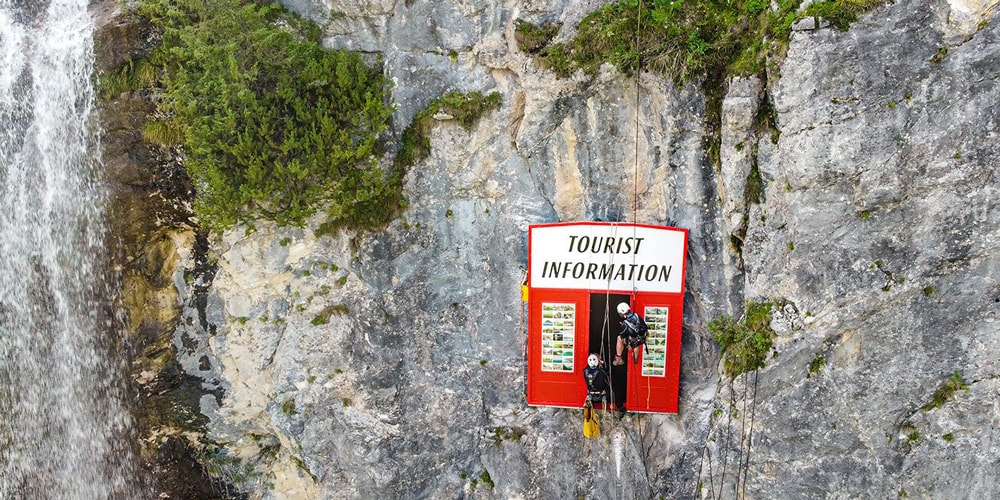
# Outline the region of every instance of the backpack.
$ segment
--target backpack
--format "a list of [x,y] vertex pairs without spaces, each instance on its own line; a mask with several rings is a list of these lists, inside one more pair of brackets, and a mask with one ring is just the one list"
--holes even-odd
[[645,321],[637,314],[635,318],[639,320],[638,329],[635,336],[639,338],[639,344],[646,344],[646,334],[649,333],[649,326],[647,326]]
[[[636,345],[645,343],[648,331],[648,327],[644,320],[635,313],[633,311],[629,316],[635,315],[635,321],[630,326],[634,326],[634,331],[632,328],[628,328],[632,334],[633,338],[637,340]],[[628,316],[625,323],[629,323]]]
[[648,326],[642,318],[637,318],[639,319],[638,330],[638,336],[641,342],[641,343],[645,343],[648,331]]

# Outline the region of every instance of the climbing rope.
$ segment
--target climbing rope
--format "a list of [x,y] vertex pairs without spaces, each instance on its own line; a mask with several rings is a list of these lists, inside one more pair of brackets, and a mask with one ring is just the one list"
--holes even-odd
[[754,384],[752,396],[751,414],[750,421],[750,427],[747,439],[746,463],[743,469],[743,482],[741,498],[745,498],[745,492],[750,458],[756,406],[756,398],[759,376],[759,369],[754,369]]
[[735,392],[732,386],[732,382],[730,382],[730,394],[731,396],[727,420],[727,428],[725,446],[724,444],[723,452],[722,475],[720,480],[719,499],[721,500],[725,485],[724,483],[728,465],[728,457],[731,440],[732,430],[732,410],[735,406]]
[[[610,314],[611,307],[610,302],[611,282],[612,278],[609,273],[606,284],[607,282],[605,297],[604,320],[602,327],[602,340],[601,344],[602,354],[602,359],[612,359],[611,363],[608,367],[609,395],[610,401],[605,405],[611,404],[617,407],[614,386],[614,378],[612,374],[613,359],[611,357],[611,351],[617,353],[616,348],[611,348],[612,340]],[[611,228],[611,237],[616,238],[618,226],[612,221]],[[607,341],[608,349],[608,358],[604,357],[605,340]],[[608,253],[608,264],[613,265],[613,255]]]
[[[757,401],[757,392],[759,380],[759,369],[754,369],[753,374],[754,378],[752,392],[750,390],[749,373],[744,374],[744,394],[741,399],[743,404],[739,419],[742,427],[735,469],[734,497],[744,499],[751,455],[752,443]],[[715,431],[710,429],[706,435],[700,459],[698,478],[696,485],[695,496],[699,496],[702,490],[707,486],[710,498],[723,498],[726,477],[729,473],[728,466],[728,460],[732,439],[732,433],[734,425],[732,414],[737,404],[734,381],[730,381],[730,401],[727,421],[725,427],[726,437],[721,452],[722,468],[720,476],[719,490],[715,489],[714,461],[709,443],[717,441],[712,436],[722,431],[716,427]],[[706,455],[708,468],[708,484],[702,483],[700,479],[705,469]],[[744,452],[744,433],[746,437],[746,448]],[[717,413],[722,408],[715,408]]]
[[[601,360],[610,359],[610,319],[609,314],[610,292],[610,283],[609,288],[605,295],[605,304],[604,315],[601,334]],[[614,398],[614,384],[611,375],[611,369],[609,365],[607,368],[608,382],[608,400],[605,404],[605,410],[609,404],[613,404]]]
[[[702,488],[704,485],[700,483],[700,478],[702,474],[704,465],[704,460],[706,453],[709,457],[708,465],[709,463],[709,497],[714,499],[714,475],[712,465],[711,451],[707,446],[708,437],[706,437],[706,446],[703,448],[699,470],[699,477],[696,483],[696,491],[695,497],[700,497],[699,484]],[[709,431],[709,436],[711,435],[711,431]]]
[[[639,82],[642,62],[640,41],[642,9],[642,1],[638,1],[637,6],[635,41],[636,56],[635,77],[635,109],[634,148],[633,193],[632,236],[634,240],[637,235],[637,214],[638,192],[639,159],[640,93]],[[634,305],[637,292],[635,284],[635,278],[633,275],[632,282],[630,304]],[[651,396],[650,381],[647,377],[646,400],[646,408],[649,409]],[[635,391],[635,377],[631,377],[633,386],[628,389]],[[636,254],[632,253],[632,260],[633,267],[636,262]],[[635,349],[628,349],[633,351],[634,360],[638,359]],[[641,366],[634,364],[639,367],[641,374]]]
[[642,60],[640,42],[641,25],[642,5],[643,1],[639,0],[638,5],[635,36],[636,54],[635,81],[636,88],[635,91],[635,109],[636,115],[635,119],[634,142],[634,168],[633,179],[634,183],[633,202],[633,215],[632,219],[633,223],[637,222],[638,181],[639,126],[640,122],[639,118],[640,112],[639,108],[640,100],[640,73]]
[[734,486],[734,495],[738,496],[742,474],[743,454],[743,444],[746,433],[746,417],[747,397],[749,390],[749,384],[747,380],[748,376],[744,375],[743,405],[743,409],[741,413],[741,429],[739,443],[739,449],[737,455],[737,459],[736,480]]

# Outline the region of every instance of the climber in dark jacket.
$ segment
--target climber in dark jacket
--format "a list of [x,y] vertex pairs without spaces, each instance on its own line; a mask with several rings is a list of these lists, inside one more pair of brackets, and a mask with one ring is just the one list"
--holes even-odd
[[622,319],[622,329],[618,336],[616,344],[616,357],[612,364],[618,366],[625,364],[622,356],[624,349],[627,348],[632,351],[633,359],[633,363],[638,363],[639,350],[638,347],[645,343],[648,327],[643,319],[631,310],[628,303],[623,302],[617,305],[617,311]]
[[583,369],[583,373],[587,386],[588,393],[587,397],[587,401],[592,403],[605,402],[609,402],[608,395],[609,386],[607,373],[600,365],[600,360],[597,354],[589,354],[587,366]]

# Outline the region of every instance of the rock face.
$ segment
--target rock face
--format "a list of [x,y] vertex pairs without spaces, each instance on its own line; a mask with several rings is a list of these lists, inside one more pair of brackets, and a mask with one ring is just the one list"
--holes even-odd
[[[747,296],[783,297],[793,304],[809,326],[779,333],[775,359],[757,381],[757,413],[746,491],[777,497],[811,497],[829,492],[848,497],[980,497],[998,489],[995,450],[1000,422],[998,363],[1000,290],[996,244],[1000,233],[996,171],[1000,147],[995,139],[998,120],[1000,27],[980,5],[904,2],[874,11],[844,33],[828,30],[796,34],[772,92],[781,134],[777,144],[762,143],[759,166],[766,183],[765,203],[752,211],[745,249]],[[935,391],[955,372],[969,385],[939,408],[928,408]],[[825,358],[825,366],[810,374],[811,361]]]
[[[448,90],[500,91],[505,104],[468,131],[442,115],[433,130],[431,156],[411,169],[405,186],[410,209],[382,232],[317,237],[310,228],[239,228],[207,239],[210,254],[218,255],[216,274],[156,288],[188,306],[169,318],[179,367],[204,381],[200,403],[210,440],[221,444],[231,481],[256,495],[281,498],[463,497],[618,498],[986,497],[997,489],[1000,350],[997,189],[1000,42],[995,3],[903,1],[870,12],[844,33],[819,22],[794,32],[786,58],[766,84],[753,78],[732,80],[722,108],[720,169],[712,166],[705,151],[704,98],[695,86],[680,87],[648,74],[636,80],[606,68],[599,76],[561,80],[536,66],[513,42],[513,20],[564,21],[563,38],[597,2],[287,1],[288,7],[327,22],[328,44],[381,53],[396,84],[398,131],[430,100]],[[579,411],[526,407],[523,395],[525,320],[518,291],[526,265],[527,224],[571,220],[625,220],[690,228],[679,415],[632,415],[620,423],[607,422],[600,440],[583,438]],[[718,349],[704,325],[721,314],[740,315],[747,301],[774,300],[775,345],[765,368],[730,381],[718,371]],[[752,123],[765,104],[774,110],[774,131],[761,131]],[[764,190],[758,200],[745,196],[748,179],[758,173]],[[934,403],[935,392],[957,376],[956,390]],[[193,237],[177,247],[194,254]]]
[[[167,498],[212,498],[217,493],[210,477],[204,473],[204,435],[207,418],[199,413],[200,399],[208,389],[196,370],[187,374],[178,362],[173,338],[183,319],[182,300],[192,300],[193,276],[205,274],[204,248],[190,222],[191,187],[182,166],[166,151],[142,140],[142,126],[155,109],[148,92],[134,91],[104,98],[99,102],[105,176],[109,189],[107,218],[113,238],[109,258],[120,280],[123,324],[121,334],[132,349],[130,363],[135,405],[133,409],[139,451],[151,496],[161,495]],[[120,2],[111,0],[91,5],[98,27],[95,37],[97,78],[102,78],[145,56],[157,36],[149,23],[135,16]]]

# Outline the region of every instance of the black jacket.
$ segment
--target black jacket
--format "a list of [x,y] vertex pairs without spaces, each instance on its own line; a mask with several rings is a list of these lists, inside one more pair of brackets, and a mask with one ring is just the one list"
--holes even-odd
[[589,393],[604,393],[609,389],[607,373],[600,367],[592,368],[588,366],[583,369],[583,375],[586,381]]
[[645,342],[648,327],[643,319],[639,315],[634,312],[630,311],[624,318],[622,322],[622,332],[619,334],[630,348],[635,347]]

